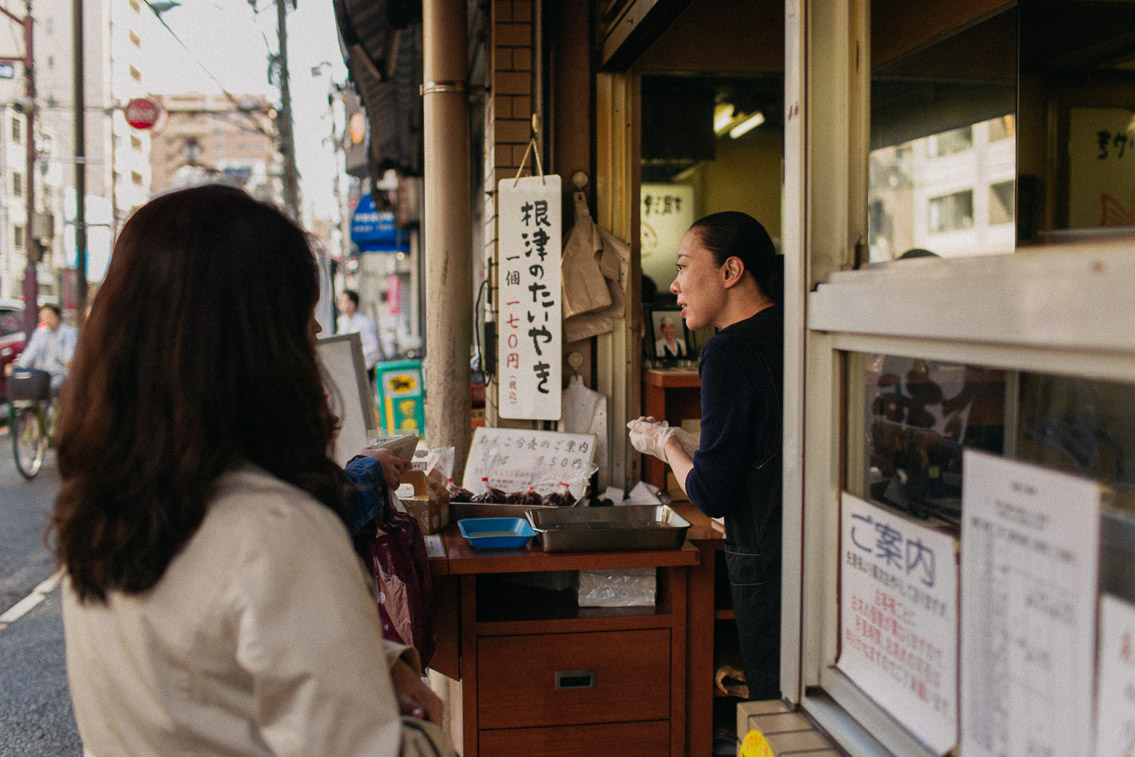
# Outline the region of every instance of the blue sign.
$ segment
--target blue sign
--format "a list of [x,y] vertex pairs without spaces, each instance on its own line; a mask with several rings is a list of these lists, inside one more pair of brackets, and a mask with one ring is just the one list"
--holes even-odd
[[351,218],[351,240],[361,252],[409,252],[408,238],[396,228],[394,214],[390,211],[378,211],[373,201],[372,197],[369,193],[362,196]]

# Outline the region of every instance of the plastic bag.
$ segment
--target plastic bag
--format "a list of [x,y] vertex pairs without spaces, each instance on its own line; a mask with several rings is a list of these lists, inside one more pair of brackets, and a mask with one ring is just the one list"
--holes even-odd
[[654,606],[656,602],[656,592],[657,584],[655,567],[627,568],[615,570],[579,570],[578,603],[579,607],[605,607]]
[[436,608],[428,555],[419,523],[413,516],[396,506],[393,495],[381,476],[381,464],[377,461],[367,469],[368,483],[381,498],[381,507],[376,517],[369,521],[355,538],[356,550],[361,555],[374,582],[384,638],[416,647],[423,667],[427,665],[436,647]]

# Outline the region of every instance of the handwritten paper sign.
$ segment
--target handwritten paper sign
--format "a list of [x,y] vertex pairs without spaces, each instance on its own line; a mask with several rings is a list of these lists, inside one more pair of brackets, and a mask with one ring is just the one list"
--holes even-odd
[[695,198],[695,186],[687,184],[642,183],[640,194],[641,242],[641,260],[642,272],[654,282],[660,292],[666,291],[675,277],[678,250],[682,237],[696,219]]
[[563,489],[559,482],[569,483],[571,492],[577,499],[581,496],[592,473],[596,442],[595,435],[519,429],[477,427],[468,454],[463,479],[463,487],[477,494],[485,489],[481,478],[488,476],[490,485],[506,491],[525,491],[532,485],[538,493],[546,494]]
[[1135,752],[1135,606],[1111,595],[1103,595],[1100,602],[1096,735],[1096,757],[1127,757]]
[[961,753],[967,756],[1040,754],[1067,755],[1088,754],[1093,734],[1092,705],[1100,515],[1100,488],[1097,483],[1043,468],[967,449],[963,458],[961,665]]
[[561,218],[561,183],[558,175],[502,180],[498,183],[499,242],[499,265],[498,412],[501,418],[557,420],[561,414],[562,335],[561,270],[562,239]]
[[1069,174],[1068,201],[1069,228],[1127,225],[1135,224],[1135,108],[1070,108],[1069,113],[1069,142],[1068,146]]
[[836,665],[936,754],[947,753],[957,743],[957,602],[958,574],[955,540],[949,535],[919,524],[844,492],[841,501],[841,653]]

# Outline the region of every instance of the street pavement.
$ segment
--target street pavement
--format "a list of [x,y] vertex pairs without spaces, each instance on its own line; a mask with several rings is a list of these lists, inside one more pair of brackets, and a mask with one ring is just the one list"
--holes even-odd
[[[10,438],[6,425],[0,428],[0,757],[79,757],[82,751],[71,707],[66,678],[60,599],[52,558],[45,545],[44,534],[47,518],[60,484],[53,451],[49,453],[43,470],[35,480],[25,481],[15,469]],[[24,609],[42,595],[42,600],[21,614],[11,608]]]

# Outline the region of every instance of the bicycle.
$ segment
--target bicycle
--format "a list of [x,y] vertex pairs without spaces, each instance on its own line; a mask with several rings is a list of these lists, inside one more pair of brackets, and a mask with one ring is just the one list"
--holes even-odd
[[52,438],[56,416],[56,402],[50,393],[50,373],[38,369],[14,368],[10,376],[8,385],[9,403],[9,432],[13,441],[13,451],[17,470],[27,480],[33,479],[40,471]]

